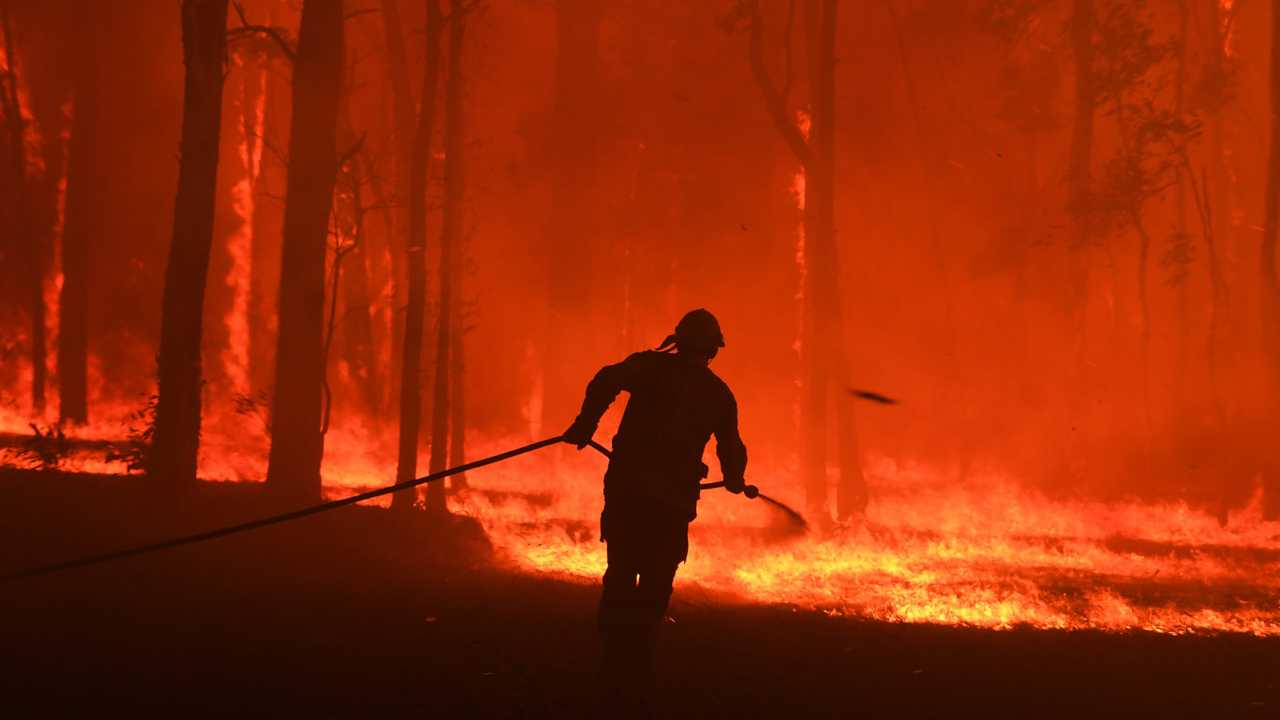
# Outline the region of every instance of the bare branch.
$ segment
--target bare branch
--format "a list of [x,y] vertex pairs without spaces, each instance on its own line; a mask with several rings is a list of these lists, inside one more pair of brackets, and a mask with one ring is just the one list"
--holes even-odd
[[339,169],[344,166],[361,151],[367,137],[367,132],[365,130],[350,148],[340,156],[337,166]]
[[229,39],[246,35],[261,34],[273,40],[287,58],[292,62],[296,62],[297,58],[296,50],[280,32],[277,28],[269,26],[251,24],[248,20],[241,4],[238,0],[232,3],[241,23],[241,27],[233,29],[227,33]]
[[264,133],[262,134],[257,134],[253,137],[260,142],[263,148],[269,152],[269,154],[276,158],[282,167],[289,167],[289,159],[287,151],[279,146],[269,137]]
[[764,58],[763,37],[763,21],[760,6],[760,0],[750,0],[750,30],[749,54],[752,73],[761,92],[767,109],[777,128],[799,162],[806,166],[810,163],[811,153],[808,144],[801,130],[789,115],[784,96],[774,85],[768,73]]

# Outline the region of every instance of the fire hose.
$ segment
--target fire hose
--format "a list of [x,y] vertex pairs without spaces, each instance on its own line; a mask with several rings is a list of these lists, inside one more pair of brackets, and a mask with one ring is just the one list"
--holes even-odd
[[[299,519],[390,494],[501,462],[562,442],[562,436],[555,436],[487,457],[466,463],[418,478],[397,483],[378,489],[255,520],[139,546],[35,567],[0,575],[0,583],[32,578],[109,562],[221,538]],[[804,526],[804,520],[791,509],[761,494],[751,486],[753,492],[747,497],[759,497],[781,508]],[[722,487],[724,482],[700,485],[700,490]],[[609,457],[609,451],[592,440],[591,446]]]

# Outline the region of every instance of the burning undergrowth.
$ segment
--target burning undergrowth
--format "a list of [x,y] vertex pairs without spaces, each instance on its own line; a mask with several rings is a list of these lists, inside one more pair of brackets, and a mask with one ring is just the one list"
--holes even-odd
[[[1280,633],[1280,615],[1272,609],[1279,594],[1274,575],[1280,564],[1280,523],[1262,521],[1259,497],[1222,525],[1214,516],[1181,503],[1059,501],[1020,488],[1013,479],[992,473],[959,488],[949,484],[925,467],[901,466],[884,459],[871,464],[872,503],[862,521],[802,536],[778,529],[781,520],[761,504],[713,493],[702,502],[702,516],[694,526],[693,550],[678,582],[761,602],[789,604],[835,615],[864,617],[893,622],[926,622],[1004,629],[1022,626],[1058,629],[1145,630],[1164,633],[1222,631],[1272,635]],[[591,517],[598,504],[598,471],[565,461],[558,475],[566,480],[554,504],[488,503],[474,496],[456,508],[477,518],[518,567],[593,582],[605,566]],[[549,463],[539,468],[499,468],[474,483],[510,488],[534,475],[555,473]]]
[[[964,483],[928,466],[879,457],[866,464],[872,501],[862,519],[838,526],[810,516],[817,528],[804,533],[766,504],[718,491],[706,492],[694,525],[691,556],[678,577],[678,590],[889,622],[933,623],[997,629],[1020,627],[1171,633],[1236,632],[1265,636],[1280,635],[1280,523],[1263,521],[1260,494],[1225,520],[1183,502],[1162,503],[1052,498],[1021,486],[1016,478],[993,471],[972,473]],[[479,521],[506,563],[516,570],[586,583],[598,581],[606,557],[598,536],[602,457],[555,448],[471,473],[465,490],[450,494],[450,509]],[[390,444],[395,435],[371,423],[337,423],[327,437],[324,477],[327,498],[386,485],[393,475]],[[265,476],[266,429],[233,412],[205,423],[200,474],[208,479],[255,481]],[[126,464],[104,460],[111,438],[128,436],[129,417],[67,432],[59,460],[62,469],[124,473]],[[751,476],[770,479],[764,490],[800,507],[793,470],[755,465]],[[471,456],[480,457],[524,443],[513,437],[505,442],[473,442]],[[30,433],[13,415],[0,428],[11,437]]]

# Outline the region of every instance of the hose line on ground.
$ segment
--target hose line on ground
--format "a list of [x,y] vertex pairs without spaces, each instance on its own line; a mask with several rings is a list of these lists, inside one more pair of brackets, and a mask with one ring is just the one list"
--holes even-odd
[[0,583],[36,577],[99,564],[215,539],[294,520],[346,506],[424,484],[500,462],[561,442],[563,438],[556,436],[411,480],[398,483],[382,488],[284,513],[238,524],[149,544],[36,567],[11,573],[0,575]]

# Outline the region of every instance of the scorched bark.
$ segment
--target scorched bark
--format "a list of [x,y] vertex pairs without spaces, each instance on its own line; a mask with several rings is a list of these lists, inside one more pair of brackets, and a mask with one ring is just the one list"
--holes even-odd
[[[426,254],[427,220],[426,195],[435,109],[439,58],[441,16],[439,0],[426,0],[427,16],[427,51],[417,129],[409,164],[409,233],[407,258],[409,302],[406,313],[401,382],[397,482],[403,482],[415,478],[421,419],[421,363],[426,307]],[[413,506],[416,494],[414,490],[404,490],[393,497],[392,508],[405,511]]]
[[195,482],[201,418],[201,350],[203,307],[214,227],[228,0],[184,0],[181,10],[185,72],[183,118],[179,172],[173,229],[163,294],[154,441],[148,455],[148,473],[158,481],[172,487],[190,486]]
[[275,392],[272,416],[272,437],[267,478],[268,488],[276,497],[292,501],[314,501],[320,498],[320,468],[323,452],[321,428],[321,390],[323,382],[322,342],[325,284],[325,261],[330,211],[336,172],[336,130],[343,62],[344,22],[342,0],[306,0],[302,10],[297,56],[293,78],[293,107],[289,148],[279,302],[279,322]]

